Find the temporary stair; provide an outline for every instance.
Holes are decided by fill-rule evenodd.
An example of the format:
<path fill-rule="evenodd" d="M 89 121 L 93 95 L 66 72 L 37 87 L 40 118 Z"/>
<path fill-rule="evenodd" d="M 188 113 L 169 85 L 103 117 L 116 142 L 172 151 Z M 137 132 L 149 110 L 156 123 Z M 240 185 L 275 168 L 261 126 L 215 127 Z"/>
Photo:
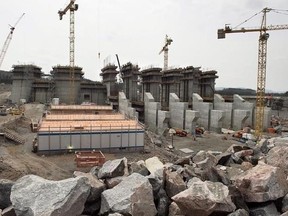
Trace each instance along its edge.
<path fill-rule="evenodd" d="M 22 137 L 17 133 L 7 128 L 2 129 L 4 130 L 4 134 L 5 138 L 7 138 L 16 142 L 20 144 L 24 144 L 25 143 L 25 139 Z"/>

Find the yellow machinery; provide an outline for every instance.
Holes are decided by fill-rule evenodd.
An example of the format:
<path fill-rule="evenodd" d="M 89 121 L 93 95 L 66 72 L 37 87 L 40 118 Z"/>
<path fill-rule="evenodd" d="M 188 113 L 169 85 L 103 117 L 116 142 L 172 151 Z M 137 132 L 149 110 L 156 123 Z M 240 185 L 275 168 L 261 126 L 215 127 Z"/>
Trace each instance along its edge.
<path fill-rule="evenodd" d="M 71 104 L 73 104 L 75 103 L 74 98 L 75 100 L 74 83 L 74 75 L 75 57 L 75 28 L 74 30 L 75 25 L 74 12 L 78 10 L 78 4 L 75 4 L 75 0 L 70 0 L 70 3 L 66 6 L 67 7 L 63 10 L 58 11 L 59 17 L 61 21 L 63 17 L 63 14 L 64 16 L 69 9 L 70 11 L 70 38 L 69 36 L 70 44 L 70 85 L 71 95 L 70 93 L 71 99 Z"/>
<path fill-rule="evenodd" d="M 265 8 L 254 16 L 260 13 L 264 13 L 263 14 L 261 25 L 259 28 L 243 28 L 239 29 L 235 28 L 231 28 L 230 26 L 226 25 L 224 29 L 218 29 L 218 39 L 222 39 L 225 38 L 225 34 L 230 33 L 237 33 L 256 32 L 260 32 L 259 40 L 258 63 L 257 83 L 256 108 L 256 114 L 255 135 L 258 139 L 262 136 L 264 117 L 265 95 L 266 73 L 267 46 L 267 42 L 269 35 L 266 31 L 277 30 L 281 30 L 288 29 L 288 24 L 282 25 L 272 25 L 266 26 L 266 14 L 271 11 L 278 12 L 280 10 L 276 10 L 269 8 Z M 244 21 L 243 23 L 248 21 L 249 20 Z"/>

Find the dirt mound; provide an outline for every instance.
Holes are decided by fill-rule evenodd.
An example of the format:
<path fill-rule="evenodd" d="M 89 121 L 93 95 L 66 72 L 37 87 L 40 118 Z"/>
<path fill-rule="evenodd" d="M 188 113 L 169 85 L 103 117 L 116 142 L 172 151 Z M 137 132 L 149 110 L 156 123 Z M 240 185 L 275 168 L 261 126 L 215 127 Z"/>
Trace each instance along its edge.
<path fill-rule="evenodd" d="M 1 154 L 0 157 L 0 179 L 5 179 L 16 180 L 21 177 L 28 174 L 35 174 L 48 179 L 55 180 L 59 180 L 71 177 L 71 173 L 58 167 L 58 166 L 38 156 L 35 156 L 28 153 L 23 152 L 19 152 L 19 146 L 10 146 L 6 148 L 0 147 Z"/>

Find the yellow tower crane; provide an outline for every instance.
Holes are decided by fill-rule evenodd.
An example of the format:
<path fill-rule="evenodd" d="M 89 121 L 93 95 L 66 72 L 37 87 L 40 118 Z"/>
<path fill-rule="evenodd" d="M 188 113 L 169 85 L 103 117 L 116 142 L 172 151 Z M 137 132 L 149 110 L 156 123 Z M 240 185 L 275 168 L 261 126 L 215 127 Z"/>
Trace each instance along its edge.
<path fill-rule="evenodd" d="M 163 70 L 167 70 L 168 68 L 168 46 L 174 41 L 166 35 L 165 42 L 165 44 L 159 53 L 159 56 L 163 51 L 164 53 L 164 66 Z"/>
<path fill-rule="evenodd" d="M 260 32 L 259 41 L 258 39 L 259 44 L 258 55 L 258 67 L 257 80 L 256 111 L 256 115 L 255 134 L 257 138 L 261 137 L 263 131 L 264 113 L 264 109 L 265 103 L 264 105 L 265 95 L 266 73 L 267 48 L 267 42 L 269 35 L 266 31 L 277 30 L 281 30 L 288 29 L 288 24 L 280 25 L 272 25 L 266 26 L 266 14 L 274 9 L 269 8 L 265 8 L 258 13 L 256 13 L 253 17 L 259 13 L 263 13 L 261 25 L 259 28 L 243 28 L 239 29 L 237 28 L 232 28 L 226 24 L 224 29 L 218 29 L 218 39 L 222 39 L 225 38 L 225 34 L 230 33 L 237 33 L 256 32 Z M 242 23 L 247 21 L 247 20 Z"/>
<path fill-rule="evenodd" d="M 2 50 L 0 56 L 0 69 L 2 64 L 6 53 L 12 38 L 13 34 L 14 31 L 16 26 L 25 14 L 24 12 L 19 18 L 15 24 L 13 25 L 15 26 L 10 26 L 10 31 L 6 39 L 2 48 Z"/>
<path fill-rule="evenodd" d="M 75 21 L 74 12 L 78 10 L 78 4 L 74 4 L 76 0 L 70 0 L 70 3 L 66 6 L 64 10 L 59 10 L 58 12 L 60 20 L 62 20 L 63 16 L 63 14 L 64 16 L 69 9 L 70 11 L 70 34 L 69 38 L 70 44 L 70 57 L 69 55 L 70 61 L 70 91 L 71 89 L 70 96 L 71 98 L 70 103 L 73 104 L 75 103 L 75 95 L 74 82 L 75 76 L 74 78 L 75 66 Z"/>

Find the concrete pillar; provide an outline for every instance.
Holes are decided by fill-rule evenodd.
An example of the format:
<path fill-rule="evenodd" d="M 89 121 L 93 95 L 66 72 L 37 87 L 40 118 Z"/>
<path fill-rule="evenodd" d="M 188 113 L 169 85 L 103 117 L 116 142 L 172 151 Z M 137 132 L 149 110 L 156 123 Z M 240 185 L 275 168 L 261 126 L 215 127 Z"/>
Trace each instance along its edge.
<path fill-rule="evenodd" d="M 138 120 L 138 112 L 133 108 L 132 107 L 130 101 L 127 99 L 125 94 L 123 93 L 125 92 L 119 92 L 118 102 L 119 104 L 119 112 L 123 114 L 127 117 L 133 119 L 133 118 L 137 118 Z"/>
<path fill-rule="evenodd" d="M 158 125 L 158 134 L 163 134 L 164 131 L 170 127 L 169 120 L 170 122 L 170 112 L 166 111 L 158 110 L 158 121 L 157 119 Z"/>
<path fill-rule="evenodd" d="M 147 91 L 144 96 L 144 100 L 145 106 L 144 104 L 145 110 L 144 109 L 145 115 L 145 125 L 148 126 L 149 130 L 155 132 L 157 131 L 158 119 L 158 110 L 160 110 L 160 103 L 158 102 L 154 102 L 154 99 L 151 93 L 147 93 Z"/>
<path fill-rule="evenodd" d="M 244 127 L 250 125 L 247 123 L 247 119 L 251 116 L 251 112 L 247 110 L 242 110 L 237 109 L 233 110 L 233 130 L 240 130 Z"/>
<path fill-rule="evenodd" d="M 254 104 L 246 101 L 240 96 L 238 94 L 234 94 L 233 97 L 233 109 L 236 110 L 234 109 L 246 110 L 250 112 L 250 114 L 246 121 L 246 124 L 252 126 L 254 125 L 253 119 L 254 109 Z M 233 119 L 233 122 L 235 122 L 235 119 Z"/>
<path fill-rule="evenodd" d="M 215 131 L 213 132 L 221 133 L 221 128 L 222 130 L 224 117 L 225 112 L 221 110 L 211 110 L 211 116 L 210 127 L 210 131 Z"/>
<path fill-rule="evenodd" d="M 225 102 L 224 98 L 220 95 L 218 94 L 214 94 L 214 101 L 213 99 L 214 105 L 214 110 L 222 110 L 224 112 L 223 115 L 224 119 L 223 117 L 222 127 L 224 128 L 231 129 L 232 127 L 232 110 L 233 104 L 231 103 Z"/>
<path fill-rule="evenodd" d="M 186 110 L 185 113 L 186 111 L 185 118 L 185 127 L 184 129 L 188 132 L 192 134 L 194 133 L 196 125 L 198 124 L 197 122 L 200 117 L 200 113 L 198 111 L 190 110 Z"/>
<path fill-rule="evenodd" d="M 186 102 L 180 102 L 180 100 L 176 94 L 174 93 L 170 93 L 169 102 L 169 109 L 171 118 L 170 121 L 171 127 L 173 127 L 183 129 L 185 128 L 185 112 L 188 108 L 188 103 Z"/>
<path fill-rule="evenodd" d="M 203 127 L 207 130 L 209 130 L 210 122 L 210 111 L 211 111 L 213 106 L 212 103 L 204 102 L 203 101 L 199 94 L 194 93 L 193 96 L 193 110 L 198 111 L 199 111 L 200 115 L 200 117 L 198 121 L 200 127 L 201 126 Z"/>

